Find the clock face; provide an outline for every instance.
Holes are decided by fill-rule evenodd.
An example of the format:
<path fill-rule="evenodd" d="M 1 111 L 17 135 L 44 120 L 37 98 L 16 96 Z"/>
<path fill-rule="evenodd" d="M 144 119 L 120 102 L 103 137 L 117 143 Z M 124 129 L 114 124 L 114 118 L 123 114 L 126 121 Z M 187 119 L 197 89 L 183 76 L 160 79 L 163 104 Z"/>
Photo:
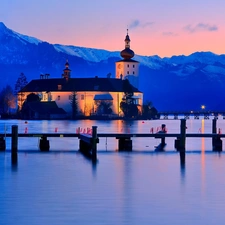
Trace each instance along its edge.
<path fill-rule="evenodd" d="M 121 64 L 118 64 L 118 69 L 121 69 Z"/>

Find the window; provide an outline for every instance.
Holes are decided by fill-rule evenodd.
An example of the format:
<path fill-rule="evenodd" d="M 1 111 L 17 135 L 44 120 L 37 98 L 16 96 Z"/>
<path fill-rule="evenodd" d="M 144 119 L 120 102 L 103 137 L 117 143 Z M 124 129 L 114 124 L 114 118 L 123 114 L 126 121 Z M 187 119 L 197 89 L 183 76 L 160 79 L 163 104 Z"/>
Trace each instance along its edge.
<path fill-rule="evenodd" d="M 135 65 L 133 65 L 133 68 L 135 68 Z"/>
<path fill-rule="evenodd" d="M 58 96 L 58 102 L 60 100 L 60 96 Z"/>
<path fill-rule="evenodd" d="M 62 90 L 62 85 L 58 85 L 58 90 Z"/>
<path fill-rule="evenodd" d="M 129 74 L 129 71 L 127 71 L 127 74 Z"/>
<path fill-rule="evenodd" d="M 81 100 L 84 100 L 84 95 L 81 95 Z"/>
<path fill-rule="evenodd" d="M 134 70 L 133 73 L 134 74 L 135 74 Z"/>
<path fill-rule="evenodd" d="M 127 66 L 129 69 L 129 64 Z"/>

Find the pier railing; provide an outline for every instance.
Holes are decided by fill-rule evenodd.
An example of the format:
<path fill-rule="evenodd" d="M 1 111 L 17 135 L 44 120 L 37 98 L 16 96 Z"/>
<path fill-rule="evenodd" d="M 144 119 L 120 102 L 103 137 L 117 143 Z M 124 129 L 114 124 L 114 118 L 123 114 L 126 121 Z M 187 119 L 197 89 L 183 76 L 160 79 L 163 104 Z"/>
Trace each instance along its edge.
<path fill-rule="evenodd" d="M 0 134 L 0 150 L 4 151 L 6 146 L 5 141 L 5 137 L 11 137 L 11 148 L 12 156 L 17 157 L 18 143 L 18 138 L 23 137 L 39 137 L 40 139 L 39 147 L 41 151 L 49 151 L 50 147 L 48 138 L 52 137 L 59 138 L 65 137 L 68 138 L 79 138 L 80 140 L 79 148 L 83 153 L 87 153 L 92 159 L 97 160 L 97 145 L 99 142 L 99 138 L 107 137 L 112 138 L 118 139 L 118 151 L 132 151 L 132 138 L 137 138 L 141 137 L 148 138 L 157 138 L 161 139 L 161 143 L 157 146 L 156 150 L 160 151 L 164 150 L 165 144 L 165 138 L 176 138 L 174 145 L 177 151 L 180 151 L 181 155 L 185 153 L 186 143 L 186 138 L 212 138 L 212 151 L 222 151 L 222 142 L 221 138 L 225 138 L 225 134 L 217 133 L 217 129 L 216 124 L 217 119 L 212 119 L 212 133 L 186 133 L 186 120 L 181 118 L 180 129 L 180 133 L 166 133 L 166 129 L 160 131 L 156 133 L 97 133 L 97 127 L 95 126 L 92 127 L 92 134 L 72 133 L 18 133 L 18 126 L 13 124 L 11 133 Z M 165 123 L 161 126 L 165 128 Z"/>

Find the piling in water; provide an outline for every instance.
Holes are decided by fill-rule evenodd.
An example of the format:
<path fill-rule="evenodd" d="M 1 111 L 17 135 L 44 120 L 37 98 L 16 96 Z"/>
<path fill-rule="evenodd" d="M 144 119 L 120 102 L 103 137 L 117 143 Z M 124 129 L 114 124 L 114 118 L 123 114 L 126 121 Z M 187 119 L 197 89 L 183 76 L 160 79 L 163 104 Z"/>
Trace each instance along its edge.
<path fill-rule="evenodd" d="M 17 158 L 18 144 L 18 127 L 17 125 L 13 125 L 12 128 L 12 133 L 11 148 L 11 158 L 13 163 L 16 163 L 17 162 Z"/>
<path fill-rule="evenodd" d="M 42 151 L 49 151 L 50 147 L 49 140 L 48 141 L 46 136 L 42 136 L 39 143 L 39 149 Z"/>
<path fill-rule="evenodd" d="M 4 138 L 2 137 L 0 137 L 0 151 L 5 151 L 6 149 L 6 143 Z"/>
<path fill-rule="evenodd" d="M 95 161 L 97 160 L 97 145 L 98 141 L 97 134 L 97 126 L 92 126 L 92 160 Z"/>

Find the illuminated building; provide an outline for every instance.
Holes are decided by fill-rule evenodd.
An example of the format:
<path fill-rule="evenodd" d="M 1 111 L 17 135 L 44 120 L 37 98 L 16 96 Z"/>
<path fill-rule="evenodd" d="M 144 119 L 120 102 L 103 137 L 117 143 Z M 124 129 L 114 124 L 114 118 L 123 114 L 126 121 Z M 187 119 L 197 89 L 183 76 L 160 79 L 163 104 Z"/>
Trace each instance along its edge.
<path fill-rule="evenodd" d="M 101 101 L 110 102 L 112 111 L 111 115 L 122 116 L 122 112 L 120 108 L 120 103 L 124 96 L 124 85 L 125 79 L 128 79 L 132 87 L 134 103 L 138 105 L 140 110 L 143 103 L 143 93 L 138 90 L 138 70 L 139 62 L 131 59 L 134 55 L 134 53 L 130 48 L 130 40 L 128 32 L 125 41 L 125 49 L 121 53 L 123 60 L 116 62 L 116 77 L 112 79 L 109 75 L 105 78 L 96 77 L 90 78 L 71 78 L 71 72 L 68 61 L 67 61 L 61 78 L 50 78 L 49 74 L 40 76 L 40 79 L 33 80 L 24 87 L 19 93 L 26 96 L 33 92 L 38 95 L 42 102 L 55 102 L 59 108 L 61 108 L 66 111 L 69 118 L 72 114 L 71 98 L 73 93 L 75 93 L 78 110 L 78 115 L 83 115 L 88 116 L 97 114 L 96 102 Z"/>

